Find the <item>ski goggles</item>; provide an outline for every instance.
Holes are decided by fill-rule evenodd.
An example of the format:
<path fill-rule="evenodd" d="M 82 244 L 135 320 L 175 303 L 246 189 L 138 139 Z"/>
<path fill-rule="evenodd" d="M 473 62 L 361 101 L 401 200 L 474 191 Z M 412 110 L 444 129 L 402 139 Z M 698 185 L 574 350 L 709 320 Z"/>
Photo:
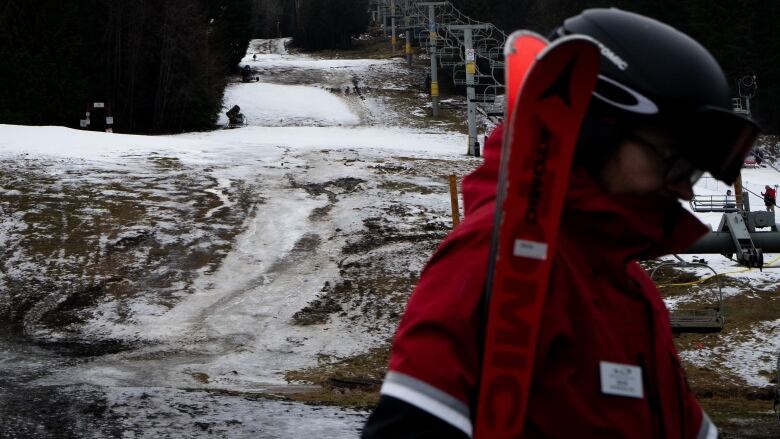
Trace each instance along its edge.
<path fill-rule="evenodd" d="M 666 151 L 658 149 L 658 145 L 653 145 L 666 162 L 669 170 L 668 181 L 679 181 L 687 174 L 695 177 L 695 170 L 708 172 L 715 178 L 729 184 L 733 184 L 737 177 L 760 132 L 758 125 L 749 118 L 725 109 L 713 107 L 706 107 L 686 114 L 679 114 L 660 123 L 666 133 L 675 140 L 675 144 Z"/>
<path fill-rule="evenodd" d="M 677 140 L 678 151 L 696 168 L 709 172 L 712 176 L 729 184 L 734 182 L 760 131 L 759 126 L 748 117 L 725 108 L 713 106 L 704 106 L 696 108 L 687 107 L 684 103 L 652 99 L 604 75 L 600 75 L 594 94 L 596 100 L 610 108 L 619 120 L 623 119 L 634 126 L 648 125 L 657 127 Z M 682 174 L 682 169 L 674 174 Z"/>
<path fill-rule="evenodd" d="M 660 145 L 647 139 L 641 134 L 634 132 L 628 136 L 629 139 L 640 144 L 653 151 L 660 159 L 664 165 L 664 179 L 667 183 L 672 184 L 686 181 L 693 185 L 700 179 L 704 172 L 693 164 L 690 160 L 676 152 L 680 147 Z"/>
<path fill-rule="evenodd" d="M 688 157 L 694 165 L 708 172 L 714 177 L 731 185 L 736 179 L 760 132 L 760 128 L 754 121 L 747 117 L 722 108 L 704 107 L 694 114 L 682 139 L 690 145 Z"/>
<path fill-rule="evenodd" d="M 666 178 L 667 182 L 678 182 L 688 178 L 694 183 L 704 172 L 708 172 L 715 178 L 729 184 L 733 184 L 737 177 L 760 132 L 758 125 L 749 118 L 721 108 L 707 108 L 701 111 L 676 117 L 672 122 L 656 120 L 652 123 L 641 124 L 647 127 L 653 127 L 665 133 L 667 138 L 674 139 L 673 143 L 661 145 L 649 141 L 632 129 L 629 137 L 653 149 L 664 161 L 667 171 Z"/>

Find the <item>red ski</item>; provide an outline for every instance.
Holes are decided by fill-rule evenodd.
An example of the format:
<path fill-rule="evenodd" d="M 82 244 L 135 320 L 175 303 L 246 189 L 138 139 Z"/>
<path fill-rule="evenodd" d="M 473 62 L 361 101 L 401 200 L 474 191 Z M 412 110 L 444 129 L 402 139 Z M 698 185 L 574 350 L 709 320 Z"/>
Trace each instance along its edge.
<path fill-rule="evenodd" d="M 505 46 L 505 82 L 506 86 L 505 101 L 505 115 L 504 119 L 505 123 L 509 123 L 520 90 L 524 79 L 537 57 L 545 48 L 549 43 L 545 38 L 538 34 L 531 31 L 517 31 L 510 35 Z"/>
<path fill-rule="evenodd" d="M 522 437 L 536 345 L 551 267 L 554 257 L 562 209 L 580 126 L 589 102 L 599 71 L 600 55 L 596 42 L 584 37 L 567 37 L 558 39 L 537 55 L 545 40 L 531 34 L 515 34 L 508 44 L 508 54 L 515 64 L 523 65 L 523 58 L 530 66 L 529 72 L 511 70 L 507 82 L 507 115 L 496 208 L 496 218 L 486 294 L 487 314 L 478 405 L 475 423 L 475 439 L 505 439 Z M 516 102 L 509 92 L 522 82 Z"/>

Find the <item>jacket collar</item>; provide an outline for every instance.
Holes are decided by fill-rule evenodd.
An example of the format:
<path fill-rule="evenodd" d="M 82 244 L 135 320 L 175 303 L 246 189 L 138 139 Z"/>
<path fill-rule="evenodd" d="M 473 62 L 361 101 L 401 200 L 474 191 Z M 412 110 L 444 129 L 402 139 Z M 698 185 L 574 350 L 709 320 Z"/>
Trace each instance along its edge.
<path fill-rule="evenodd" d="M 709 230 L 679 204 L 677 200 L 653 200 L 632 196 L 615 196 L 605 194 L 585 169 L 575 169 L 572 173 L 561 223 L 562 235 L 586 246 L 589 252 L 589 261 L 606 263 L 622 269 L 629 260 L 649 259 L 685 250 Z M 483 165 L 465 178 L 463 183 L 464 207 L 467 217 L 482 209 L 494 210 L 503 133 L 503 126 L 499 125 L 490 135 L 485 145 Z"/>
<path fill-rule="evenodd" d="M 588 249 L 588 260 L 599 265 L 606 264 L 615 269 L 622 268 L 631 260 L 644 260 L 682 251 L 689 247 L 708 231 L 707 227 L 681 206 L 677 199 L 650 199 L 643 197 L 605 194 L 586 170 L 579 168 L 572 171 L 561 223 L 562 234 L 578 242 L 582 248 Z"/>

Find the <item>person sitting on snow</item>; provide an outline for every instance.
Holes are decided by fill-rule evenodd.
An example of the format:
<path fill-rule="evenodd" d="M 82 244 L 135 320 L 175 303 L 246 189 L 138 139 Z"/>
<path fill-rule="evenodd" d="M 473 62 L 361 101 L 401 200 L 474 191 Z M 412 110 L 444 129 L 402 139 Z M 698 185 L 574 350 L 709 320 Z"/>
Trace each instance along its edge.
<path fill-rule="evenodd" d="M 656 20 L 616 9 L 593 9 L 566 20 L 553 36 L 587 35 L 601 45 L 601 73 L 581 129 L 561 219 L 559 242 L 549 257 L 554 259 L 539 328 L 525 328 L 510 309 L 507 320 L 518 324 L 503 335 L 514 343 L 535 343 L 533 359 L 502 356 L 508 367 L 530 371 L 531 381 L 520 383 L 508 379 L 494 390 L 499 394 L 488 411 L 495 421 L 519 426 L 523 438 L 717 438 L 717 431 L 690 390 L 673 341 L 669 315 L 655 284 L 636 261 L 682 251 L 710 230 L 678 203 L 693 198 L 693 185 L 704 171 L 729 185 L 734 182 L 759 130 L 749 118 L 731 112 L 730 85 L 711 53 L 690 37 Z M 440 245 L 421 274 L 394 339 L 388 374 L 382 387 L 380 401 L 363 428 L 362 439 L 440 438 L 459 439 L 472 438 L 480 381 L 484 296 L 496 205 L 496 193 L 504 128 L 499 126 L 490 136 L 484 148 L 485 163 L 463 181 L 465 219 Z M 528 391 L 525 417 L 518 421 L 520 393 Z M 527 290 L 518 285 L 515 301 L 527 300 Z M 624 394 L 613 390 L 627 373 Z"/>

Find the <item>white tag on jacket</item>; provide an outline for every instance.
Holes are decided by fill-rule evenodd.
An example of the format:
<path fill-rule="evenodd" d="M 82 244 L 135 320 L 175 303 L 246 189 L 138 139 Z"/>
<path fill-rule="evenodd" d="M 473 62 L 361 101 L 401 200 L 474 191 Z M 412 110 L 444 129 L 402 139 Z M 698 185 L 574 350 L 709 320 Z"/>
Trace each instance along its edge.
<path fill-rule="evenodd" d="M 636 366 L 609 362 L 602 361 L 600 364 L 601 386 L 602 393 L 612 395 L 639 398 L 643 398 L 642 372 L 640 367 Z"/>

